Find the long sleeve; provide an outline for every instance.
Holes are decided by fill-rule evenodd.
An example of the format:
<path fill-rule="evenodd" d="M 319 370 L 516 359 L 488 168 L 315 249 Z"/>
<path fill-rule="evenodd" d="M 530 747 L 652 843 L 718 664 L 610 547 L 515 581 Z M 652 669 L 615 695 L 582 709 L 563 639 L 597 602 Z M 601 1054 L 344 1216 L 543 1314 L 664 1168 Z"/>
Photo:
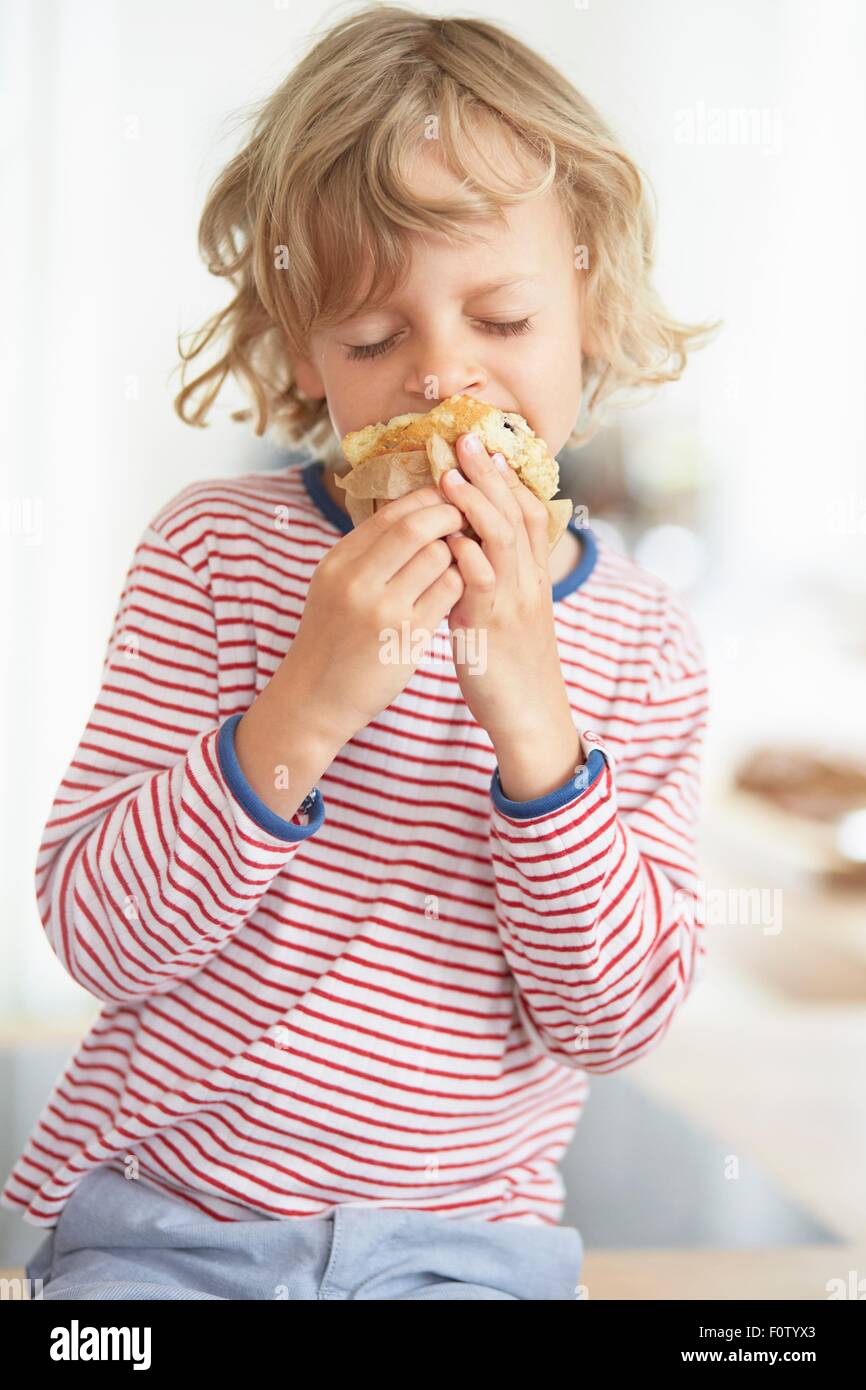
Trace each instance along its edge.
<path fill-rule="evenodd" d="M 321 795 L 316 788 L 288 822 L 270 812 L 249 788 L 234 755 L 234 727 L 241 714 L 220 712 L 217 622 L 212 597 L 186 562 L 159 531 L 148 526 L 136 548 L 113 624 L 97 700 L 53 803 L 37 856 L 36 885 L 39 910 L 50 945 L 70 975 L 96 998 L 116 1002 L 166 992 L 201 969 L 249 919 L 276 876 L 325 818 Z M 234 697 L 235 711 L 247 705 L 243 691 Z"/>
<path fill-rule="evenodd" d="M 634 730 L 617 763 L 596 732 L 578 727 L 586 761 L 575 777 L 544 797 L 521 803 L 504 797 L 496 767 L 491 784 L 491 852 L 494 871 L 497 925 L 507 960 L 517 986 L 517 1005 L 525 1027 L 541 1049 L 564 1065 L 597 1073 L 618 1070 L 658 1044 L 696 979 L 703 952 L 703 896 L 696 866 L 695 838 L 700 795 L 700 754 L 707 713 L 706 667 L 701 642 L 686 611 L 671 596 L 658 656 L 634 721 Z"/>

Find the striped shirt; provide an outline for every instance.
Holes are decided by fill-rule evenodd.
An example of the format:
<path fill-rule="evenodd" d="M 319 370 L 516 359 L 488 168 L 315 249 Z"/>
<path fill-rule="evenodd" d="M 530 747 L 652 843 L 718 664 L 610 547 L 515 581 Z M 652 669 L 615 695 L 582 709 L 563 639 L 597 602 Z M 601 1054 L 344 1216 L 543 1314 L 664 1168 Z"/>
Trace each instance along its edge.
<path fill-rule="evenodd" d="M 221 1220 L 321 1216 L 342 1205 L 425 1209 L 447 1217 L 557 1224 L 565 1190 L 558 1167 L 587 1097 L 589 1075 L 626 1067 L 660 1042 L 693 983 L 705 947 L 695 848 L 707 695 L 704 651 L 691 619 L 667 585 L 581 528 L 581 560 L 552 590 L 558 650 L 585 761 L 561 787 L 529 802 L 508 800 L 500 786 L 493 744 L 461 699 L 445 621 L 401 695 L 345 745 L 289 821 L 258 799 L 234 755 L 234 728 L 294 640 L 315 566 L 353 525 L 325 490 L 320 461 L 187 486 L 159 511 L 135 549 L 112 629 L 98 697 L 51 808 L 36 860 L 37 905 L 50 945 L 69 974 L 102 1003 L 101 1013 L 56 1084 L 0 1196 L 31 1225 L 52 1227 L 83 1174 L 108 1164 Z"/>

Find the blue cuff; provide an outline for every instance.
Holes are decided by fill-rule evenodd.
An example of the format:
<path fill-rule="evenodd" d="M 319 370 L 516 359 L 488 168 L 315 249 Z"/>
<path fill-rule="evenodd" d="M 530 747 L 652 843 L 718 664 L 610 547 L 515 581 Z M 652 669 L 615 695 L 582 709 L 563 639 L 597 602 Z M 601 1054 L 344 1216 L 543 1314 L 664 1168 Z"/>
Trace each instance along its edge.
<path fill-rule="evenodd" d="M 586 764 L 581 766 L 562 786 L 544 795 L 529 801 L 516 801 L 505 797 L 501 787 L 498 764 L 491 780 L 490 792 L 494 805 L 503 814 L 515 819 L 528 819 L 560 809 L 583 795 L 598 779 L 606 763 L 605 755 L 599 749 L 591 749 Z"/>
<path fill-rule="evenodd" d="M 309 814 L 308 825 L 298 825 L 277 815 L 254 792 L 240 766 L 235 749 L 235 729 L 243 715 L 237 714 L 228 718 L 220 728 L 217 740 L 217 757 L 225 780 L 237 800 L 249 816 L 263 829 L 274 836 L 292 842 L 308 838 L 320 828 L 325 818 L 324 800 L 318 786 L 305 798 L 298 809 Z"/>

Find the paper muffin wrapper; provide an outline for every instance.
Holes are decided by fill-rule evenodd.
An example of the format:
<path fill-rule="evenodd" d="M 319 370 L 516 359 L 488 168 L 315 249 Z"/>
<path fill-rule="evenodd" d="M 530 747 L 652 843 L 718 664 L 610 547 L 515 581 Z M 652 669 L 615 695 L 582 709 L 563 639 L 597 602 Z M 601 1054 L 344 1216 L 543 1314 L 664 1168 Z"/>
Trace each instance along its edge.
<path fill-rule="evenodd" d="M 335 475 L 336 484 L 345 490 L 347 510 L 355 526 L 372 516 L 378 506 L 425 486 L 433 485 L 440 489 L 444 472 L 460 466 L 453 446 L 440 435 L 434 434 L 428 440 L 424 449 L 390 452 L 362 461 L 343 475 Z M 563 535 L 573 514 L 573 502 L 566 497 L 553 500 L 541 499 L 548 513 L 548 543 L 550 553 Z M 480 539 L 467 521 L 463 532 L 475 540 Z"/>

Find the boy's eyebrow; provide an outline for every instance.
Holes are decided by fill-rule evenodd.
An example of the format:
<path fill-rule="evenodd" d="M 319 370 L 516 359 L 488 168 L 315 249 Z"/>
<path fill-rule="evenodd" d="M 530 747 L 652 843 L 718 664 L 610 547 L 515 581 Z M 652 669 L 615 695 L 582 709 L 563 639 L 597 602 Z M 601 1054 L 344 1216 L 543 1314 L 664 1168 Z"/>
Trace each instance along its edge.
<path fill-rule="evenodd" d="M 525 284 L 540 282 L 545 278 L 540 274 L 533 274 L 505 278 L 507 279 L 486 283 L 473 289 L 469 297 L 474 297 L 499 290 Z"/>

